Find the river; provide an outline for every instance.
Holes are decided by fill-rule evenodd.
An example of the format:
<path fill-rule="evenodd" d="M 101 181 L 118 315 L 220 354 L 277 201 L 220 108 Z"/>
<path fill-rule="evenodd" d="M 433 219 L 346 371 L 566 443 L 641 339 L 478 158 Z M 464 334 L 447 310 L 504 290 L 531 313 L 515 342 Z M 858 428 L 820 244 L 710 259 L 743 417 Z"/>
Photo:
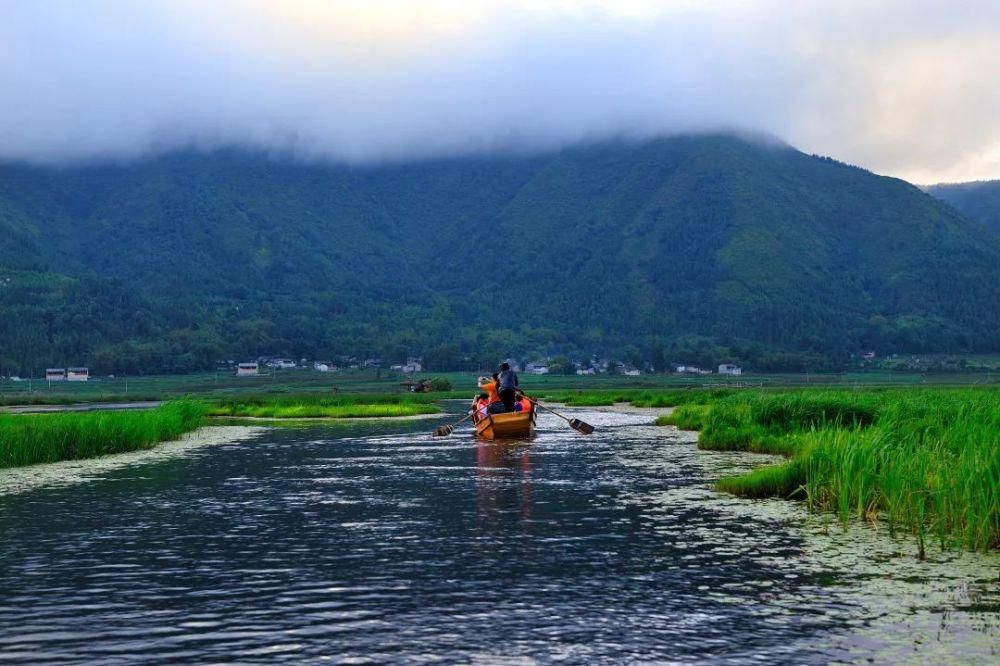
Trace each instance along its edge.
<path fill-rule="evenodd" d="M 325 657 L 340 662 L 429 661 L 511 663 L 537 662 L 814 663 L 841 662 L 997 663 L 1000 640 L 1000 556 L 931 550 L 931 561 L 919 562 L 913 542 L 868 525 L 839 526 L 791 501 L 743 501 L 712 492 L 711 479 L 764 461 L 760 456 L 697 451 L 693 434 L 649 425 L 649 415 L 578 409 L 573 414 L 597 426 L 597 433 L 583 437 L 552 416 L 541 416 L 538 436 L 529 444 L 477 444 L 465 430 L 438 440 L 428 435 L 437 421 L 368 422 L 267 430 L 250 440 L 188 449 L 177 456 L 95 471 L 88 483 L 49 484 L 0 495 L 0 663 L 309 662 Z"/>

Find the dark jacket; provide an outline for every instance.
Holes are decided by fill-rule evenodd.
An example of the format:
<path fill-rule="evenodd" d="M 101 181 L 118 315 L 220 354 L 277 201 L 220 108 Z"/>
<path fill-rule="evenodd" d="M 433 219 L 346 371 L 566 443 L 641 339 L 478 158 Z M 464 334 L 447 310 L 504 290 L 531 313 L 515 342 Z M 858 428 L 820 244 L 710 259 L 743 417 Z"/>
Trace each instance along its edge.
<path fill-rule="evenodd" d="M 512 370 L 501 371 L 499 378 L 498 392 L 515 390 L 519 385 L 516 373 Z"/>

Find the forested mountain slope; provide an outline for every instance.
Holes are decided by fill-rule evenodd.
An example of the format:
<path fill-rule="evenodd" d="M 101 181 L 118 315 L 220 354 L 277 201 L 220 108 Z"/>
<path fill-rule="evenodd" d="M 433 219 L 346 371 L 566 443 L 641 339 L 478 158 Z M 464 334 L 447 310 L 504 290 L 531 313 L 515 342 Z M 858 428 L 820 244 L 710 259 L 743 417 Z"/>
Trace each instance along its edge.
<path fill-rule="evenodd" d="M 0 364 L 22 371 L 56 363 L 88 363 L 103 371 L 185 370 L 212 366 L 217 359 L 273 354 L 327 357 L 346 354 L 395 358 L 410 353 L 425 354 L 439 366 L 457 365 L 466 357 L 555 353 L 643 357 L 653 345 L 664 344 L 678 356 L 711 349 L 763 369 L 839 362 L 860 349 L 887 351 L 995 351 L 1000 349 L 1000 240 L 983 237 L 981 227 L 904 181 L 884 177 L 782 146 L 720 135 L 595 144 L 540 155 L 479 157 L 362 167 L 306 163 L 237 151 L 177 154 L 126 164 L 49 169 L 10 164 L 0 168 L 0 273 L 6 285 L 0 293 Z"/>
<path fill-rule="evenodd" d="M 948 203 L 969 218 L 980 221 L 995 232 L 1000 233 L 1000 181 L 977 181 L 965 183 L 943 184 L 926 187 L 927 191 L 934 196 Z"/>

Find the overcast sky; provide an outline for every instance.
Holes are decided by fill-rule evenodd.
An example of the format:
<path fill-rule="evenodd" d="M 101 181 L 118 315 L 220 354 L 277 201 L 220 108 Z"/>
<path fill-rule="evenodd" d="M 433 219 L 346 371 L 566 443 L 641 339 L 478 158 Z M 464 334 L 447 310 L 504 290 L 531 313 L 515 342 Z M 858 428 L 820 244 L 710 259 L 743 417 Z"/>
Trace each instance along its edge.
<path fill-rule="evenodd" d="M 408 158 L 496 149 L 548 147 L 620 134 L 635 136 L 731 128 L 768 132 L 798 147 L 919 183 L 1000 178 L 1000 5 L 999 1 L 852 0 L 670 1 L 619 0 L 567 1 L 321 0 L 0 0 L 0 158 L 52 162 L 129 157 L 186 146 L 251 145 L 317 158 L 359 161 Z"/>

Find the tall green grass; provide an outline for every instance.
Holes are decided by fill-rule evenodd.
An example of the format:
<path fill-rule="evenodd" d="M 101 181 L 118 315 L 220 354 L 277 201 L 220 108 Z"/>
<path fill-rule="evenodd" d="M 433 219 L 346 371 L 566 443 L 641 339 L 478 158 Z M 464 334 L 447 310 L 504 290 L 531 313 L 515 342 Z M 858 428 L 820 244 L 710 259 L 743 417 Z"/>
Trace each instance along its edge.
<path fill-rule="evenodd" d="M 19 415 L 0 415 L 0 468 L 13 467 L 64 460 L 89 458 L 102 455 L 150 448 L 160 442 L 175 439 L 187 432 L 196 429 L 202 422 L 204 407 L 200 402 L 183 400 L 166 404 L 151 410 Z"/>
<path fill-rule="evenodd" d="M 440 411 L 426 395 L 398 394 L 373 394 L 369 395 L 326 396 L 318 395 L 255 396 L 225 399 L 209 407 L 208 414 L 212 416 L 220 416 L 289 419 L 328 418 L 368 418 L 406 416 L 436 413 Z"/>
<path fill-rule="evenodd" d="M 790 456 L 789 463 L 757 469 L 745 475 L 720 479 L 717 488 L 745 496 L 803 496 L 811 507 L 833 510 L 845 521 L 853 517 L 885 521 L 890 530 L 904 529 L 915 534 L 922 550 L 927 539 L 932 537 L 944 545 L 955 543 L 971 548 L 1000 547 L 1000 392 L 993 390 L 913 389 L 876 391 L 827 391 L 738 395 L 718 401 L 707 411 L 699 440 L 699 448 L 756 451 Z"/>
<path fill-rule="evenodd" d="M 687 403 L 674 408 L 670 414 L 662 415 L 656 419 L 655 424 L 660 426 L 669 425 L 673 425 L 683 430 L 701 430 L 710 407 L 706 405 L 691 403 Z"/>

